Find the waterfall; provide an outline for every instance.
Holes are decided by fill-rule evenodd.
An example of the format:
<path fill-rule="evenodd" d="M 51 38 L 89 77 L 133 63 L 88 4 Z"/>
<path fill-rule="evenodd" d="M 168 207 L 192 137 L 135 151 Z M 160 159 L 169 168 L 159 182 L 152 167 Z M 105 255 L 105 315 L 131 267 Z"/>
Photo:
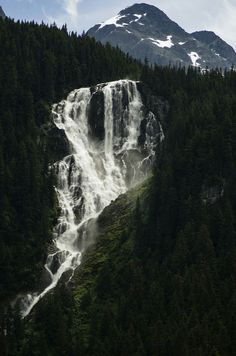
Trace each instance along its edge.
<path fill-rule="evenodd" d="M 53 106 L 52 112 L 54 122 L 57 128 L 64 131 L 69 142 L 71 151 L 69 155 L 53 165 L 57 178 L 57 184 L 56 191 L 60 208 L 60 216 L 54 232 L 54 252 L 48 255 L 45 267 L 50 279 L 49 284 L 41 292 L 27 295 L 21 300 L 22 316 L 27 316 L 40 299 L 56 286 L 61 277 L 66 273 L 67 280 L 73 277 L 74 270 L 80 265 L 82 256 L 88 244 L 86 240 L 86 226 L 91 219 L 95 219 L 102 211 L 107 206 L 120 195 L 143 179 L 148 171 L 147 166 L 142 170 L 141 163 L 153 155 L 153 147 L 149 137 L 144 151 L 137 142 L 140 135 L 141 122 L 144 118 L 144 106 L 135 81 L 121 80 L 116 82 L 100 84 L 93 88 L 84 88 L 71 92 L 67 99 Z M 94 118 L 93 112 L 100 114 L 100 118 Z M 151 119 L 155 120 L 154 114 Z"/>
<path fill-rule="evenodd" d="M 104 118 L 105 138 L 105 155 L 108 156 L 110 155 L 113 156 L 113 116 L 112 109 L 113 105 L 112 100 L 112 92 L 111 87 L 107 85 L 103 90 L 105 99 L 105 113 Z"/>

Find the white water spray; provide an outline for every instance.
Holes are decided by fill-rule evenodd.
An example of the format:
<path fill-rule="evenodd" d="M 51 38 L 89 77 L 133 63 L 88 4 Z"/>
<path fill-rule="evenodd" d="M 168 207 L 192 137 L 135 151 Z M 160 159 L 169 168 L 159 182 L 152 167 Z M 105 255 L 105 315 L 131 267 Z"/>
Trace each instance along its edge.
<path fill-rule="evenodd" d="M 89 87 L 71 92 L 67 99 L 58 104 L 53 106 L 53 112 L 54 122 L 58 129 L 64 130 L 71 147 L 71 153 L 61 161 L 54 164 L 57 177 L 57 184 L 56 191 L 61 212 L 54 234 L 55 253 L 48 255 L 45 268 L 50 278 L 50 283 L 41 293 L 29 294 L 21 300 L 22 316 L 26 317 L 41 298 L 56 286 L 63 274 L 68 273 L 68 278 L 72 278 L 74 271 L 81 263 L 81 258 L 86 247 L 86 225 L 90 219 L 95 218 L 114 200 L 141 179 L 141 171 L 140 163 L 150 155 L 151 147 L 146 151 L 146 157 L 140 151 L 138 144 L 138 138 L 140 134 L 140 124 L 144 117 L 142 101 L 135 82 L 127 80 L 122 80 L 115 82 L 98 85 L 93 93 Z M 89 123 L 89 113 L 92 96 L 102 91 L 104 99 L 104 140 L 99 140 L 91 134 Z M 81 229 L 85 242 L 78 244 L 78 236 Z"/>

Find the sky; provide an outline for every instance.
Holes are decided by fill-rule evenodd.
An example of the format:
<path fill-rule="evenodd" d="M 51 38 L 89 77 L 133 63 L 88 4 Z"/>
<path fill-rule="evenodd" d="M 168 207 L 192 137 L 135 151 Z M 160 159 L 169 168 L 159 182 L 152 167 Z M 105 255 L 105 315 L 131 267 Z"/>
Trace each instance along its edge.
<path fill-rule="evenodd" d="M 212 30 L 236 49 L 236 0 L 197 0 L 193 1 L 189 0 L 144 0 L 140 1 L 134 0 L 0 0 L 0 4 L 8 17 L 16 19 L 25 20 L 34 20 L 38 22 L 52 23 L 55 22 L 60 26 L 66 23 L 69 30 L 73 30 L 79 33 L 86 31 L 95 24 L 100 23 L 115 15 L 123 9 L 135 3 L 141 3 L 143 2 L 154 5 L 164 11 L 170 18 L 176 22 L 187 31 L 191 32 L 199 30 Z"/>

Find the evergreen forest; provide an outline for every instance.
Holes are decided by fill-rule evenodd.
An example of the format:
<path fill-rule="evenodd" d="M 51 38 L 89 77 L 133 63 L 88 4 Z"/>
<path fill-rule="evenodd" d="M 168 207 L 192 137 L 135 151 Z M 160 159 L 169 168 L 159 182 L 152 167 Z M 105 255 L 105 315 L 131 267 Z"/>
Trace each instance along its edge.
<path fill-rule="evenodd" d="M 0 19 L 0 290 L 0 353 L 4 356 L 132 356 L 224 356 L 235 355 L 236 345 L 236 71 L 217 69 L 205 72 L 192 68 L 150 66 L 147 62 L 143 64 L 107 44 L 103 46 L 85 35 L 80 36 L 63 28 Z M 9 306 L 9 302 L 15 295 L 34 289 L 37 285 L 58 215 L 58 206 L 54 190 L 55 178 L 49 166 L 60 153 L 50 139 L 51 105 L 65 97 L 71 90 L 121 78 L 128 78 L 140 81 L 146 86 L 146 100 L 150 101 L 153 95 L 168 103 L 169 110 L 163 125 L 165 140 L 157 148 L 156 159 L 152 174 L 144 183 L 119 198 L 103 211 L 98 220 L 98 236 L 95 244 L 85 254 L 81 267 L 77 270 L 72 283 L 67 285 L 61 282 L 55 290 L 44 298 L 27 318 L 21 319 L 17 310 Z"/>

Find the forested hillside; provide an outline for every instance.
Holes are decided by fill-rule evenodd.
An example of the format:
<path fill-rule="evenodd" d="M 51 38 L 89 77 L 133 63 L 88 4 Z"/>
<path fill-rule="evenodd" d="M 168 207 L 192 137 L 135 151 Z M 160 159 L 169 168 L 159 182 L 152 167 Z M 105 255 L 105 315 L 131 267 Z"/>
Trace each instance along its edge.
<path fill-rule="evenodd" d="M 56 142 L 48 142 L 47 133 L 52 103 L 64 97 L 70 90 L 84 86 L 128 76 L 138 76 L 140 70 L 138 64 L 118 50 L 113 49 L 109 46 L 104 47 L 93 40 L 84 36 L 80 37 L 73 33 L 68 34 L 66 28 L 59 30 L 55 27 L 39 26 L 32 23 L 15 23 L 10 20 L 0 20 L 0 171 L 0 252 L 0 300 L 6 297 L 13 296 L 19 291 L 30 290 L 38 279 L 39 273 L 45 261 L 46 245 L 52 239 L 52 228 L 57 216 L 56 203 L 53 186 L 53 177 L 48 168 L 53 159 L 53 147 Z"/>
<path fill-rule="evenodd" d="M 147 88 L 145 92 L 147 102 L 154 94 L 168 101 L 170 110 L 164 123 L 165 139 L 162 146 L 158 146 L 153 176 L 142 185 L 117 200 L 104 210 L 98 220 L 97 243 L 87 253 L 71 284 L 63 284 L 39 303 L 31 315 L 22 322 L 16 316 L 1 320 L 1 337 L 3 354 L 20 356 L 37 355 L 138 355 L 179 355 L 214 356 L 235 354 L 236 308 L 235 276 L 236 268 L 236 76 L 234 70 L 223 73 L 216 70 L 202 74 L 196 70 L 142 66 L 107 46 L 103 47 L 87 37 L 78 38 L 73 34 L 69 36 L 66 31 L 29 24 L 18 24 L 9 21 L 0 24 L 1 58 L 1 123 L 2 127 L 1 152 L 1 198 L 5 206 L 1 211 L 1 281 L 7 293 L 31 286 L 37 275 L 37 269 L 28 274 L 29 267 L 42 264 L 45 245 L 50 239 L 53 221 L 56 217 L 56 206 L 52 188 L 52 177 L 48 174 L 47 135 L 42 137 L 41 128 L 48 121 L 50 104 L 73 88 L 128 76 L 141 79 Z"/>
<path fill-rule="evenodd" d="M 236 190 L 235 179 L 236 99 L 235 94 L 236 76 L 234 72 L 222 74 L 216 71 L 203 75 L 192 70 L 187 71 L 144 67 L 142 77 L 153 93 L 161 95 L 169 100 L 170 110 L 165 126 L 166 138 L 157 160 L 153 178 L 130 194 L 119 199 L 103 212 L 98 221 L 99 230 L 97 245 L 87 254 L 72 286 L 66 288 L 62 286 L 38 306 L 30 322 L 25 322 L 26 332 L 21 355 L 27 355 L 30 349 L 54 355 L 190 355 L 233 355 L 235 348 L 235 270 L 236 236 L 235 231 L 236 215 L 235 196 Z"/>

